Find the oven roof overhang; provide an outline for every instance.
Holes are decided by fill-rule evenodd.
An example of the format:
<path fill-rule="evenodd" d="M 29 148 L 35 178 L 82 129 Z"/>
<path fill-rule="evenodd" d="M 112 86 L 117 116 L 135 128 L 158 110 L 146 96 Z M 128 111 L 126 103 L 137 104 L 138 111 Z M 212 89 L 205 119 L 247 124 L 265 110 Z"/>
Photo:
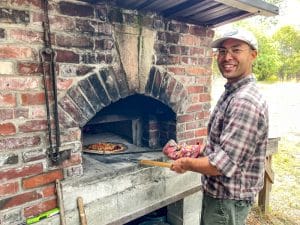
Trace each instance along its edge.
<path fill-rule="evenodd" d="M 258 15 L 265 16 L 275 16 L 279 14 L 279 8 L 276 6 L 261 0 L 114 0 L 115 4 L 120 7 L 141 11 L 154 12 L 164 17 L 184 22 L 198 25 L 206 27 L 215 27 L 246 18 Z M 82 0 L 93 3 L 102 2 L 104 0 Z"/>

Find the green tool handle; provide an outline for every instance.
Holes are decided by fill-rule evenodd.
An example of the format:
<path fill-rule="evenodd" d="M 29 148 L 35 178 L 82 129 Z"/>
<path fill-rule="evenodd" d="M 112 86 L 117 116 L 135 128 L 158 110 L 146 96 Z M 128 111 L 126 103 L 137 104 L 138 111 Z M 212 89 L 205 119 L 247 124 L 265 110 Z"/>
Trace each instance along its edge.
<path fill-rule="evenodd" d="M 59 208 L 56 208 L 52 209 L 48 211 L 42 213 L 37 216 L 29 218 L 26 220 L 26 224 L 32 224 L 38 222 L 42 220 L 50 217 L 59 213 Z"/>

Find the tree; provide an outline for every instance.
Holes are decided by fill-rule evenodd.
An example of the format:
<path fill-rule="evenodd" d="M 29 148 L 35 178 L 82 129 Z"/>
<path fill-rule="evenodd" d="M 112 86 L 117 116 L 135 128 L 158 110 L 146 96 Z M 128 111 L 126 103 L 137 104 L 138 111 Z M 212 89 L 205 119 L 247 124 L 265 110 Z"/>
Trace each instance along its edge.
<path fill-rule="evenodd" d="M 282 62 L 281 62 L 279 53 L 272 39 L 260 31 L 256 30 L 252 30 L 252 31 L 255 35 L 257 37 L 259 49 L 258 50 L 258 57 L 254 64 L 254 66 L 253 70 L 258 80 L 268 80 L 272 78 L 273 77 L 277 77 L 278 72 L 282 65 Z"/>
<path fill-rule="evenodd" d="M 279 73 L 282 79 L 289 79 L 296 78 L 296 76 L 300 74 L 300 31 L 291 26 L 286 26 L 282 27 L 273 35 L 273 39 L 279 52 L 280 52 L 280 59 L 282 63 L 281 67 L 279 69 Z"/>

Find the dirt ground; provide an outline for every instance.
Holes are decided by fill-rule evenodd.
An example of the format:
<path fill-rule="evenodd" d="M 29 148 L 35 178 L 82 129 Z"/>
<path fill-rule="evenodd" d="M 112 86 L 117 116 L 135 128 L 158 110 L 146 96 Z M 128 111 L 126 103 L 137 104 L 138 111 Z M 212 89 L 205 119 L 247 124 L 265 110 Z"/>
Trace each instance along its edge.
<path fill-rule="evenodd" d="M 261 214 L 257 206 L 257 205 L 253 207 L 249 217 L 247 225 L 299 225 L 300 223 L 300 188 L 299 190 L 300 182 L 300 150 L 299 152 L 300 144 L 300 133 L 296 134 L 291 134 L 291 133 L 286 136 L 282 137 L 279 143 L 279 150 L 273 157 L 273 170 L 275 174 L 275 180 L 271 190 L 270 199 L 269 212 L 265 215 Z"/>

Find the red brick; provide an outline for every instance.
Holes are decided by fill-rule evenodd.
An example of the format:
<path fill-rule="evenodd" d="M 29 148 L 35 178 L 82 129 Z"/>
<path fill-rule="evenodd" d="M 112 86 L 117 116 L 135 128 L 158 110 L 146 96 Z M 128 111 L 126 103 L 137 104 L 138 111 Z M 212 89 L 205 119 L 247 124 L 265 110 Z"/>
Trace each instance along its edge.
<path fill-rule="evenodd" d="M 95 48 L 101 50 L 112 50 L 113 46 L 114 48 L 114 43 L 112 39 L 99 39 L 101 40 L 96 40 L 95 43 Z"/>
<path fill-rule="evenodd" d="M 170 56 L 166 57 L 168 58 L 168 64 L 174 64 L 172 65 L 176 64 L 179 64 L 180 62 L 180 57 L 178 56 Z"/>
<path fill-rule="evenodd" d="M 60 101 L 59 103 L 63 110 L 62 111 L 68 112 L 68 113 L 72 118 L 75 121 L 80 121 L 84 120 L 84 117 L 80 111 L 77 107 L 77 106 L 70 97 L 67 96 L 69 95 L 65 95 Z"/>
<path fill-rule="evenodd" d="M 181 101 L 186 98 L 189 96 L 187 96 L 188 94 L 186 90 L 183 90 L 180 94 L 180 100 L 181 98 L 180 102 Z M 177 104 L 180 105 L 179 101 Z"/>
<path fill-rule="evenodd" d="M 201 75 L 205 74 L 205 69 L 201 67 L 187 67 L 186 69 L 186 73 L 190 75 Z"/>
<path fill-rule="evenodd" d="M 20 91 L 26 90 L 30 90 L 38 88 L 40 85 L 40 78 L 28 77 L 0 77 L 0 89 L 3 90 L 22 90 Z"/>
<path fill-rule="evenodd" d="M 199 103 L 199 95 L 190 95 L 191 99 L 190 97 L 190 104 L 194 104 Z"/>
<path fill-rule="evenodd" d="M 12 107 L 16 106 L 16 98 L 14 94 L 1 94 L 0 92 L 0 107 Z"/>
<path fill-rule="evenodd" d="M 45 104 L 45 96 L 44 92 L 39 92 L 41 93 L 26 93 L 21 95 L 21 104 L 25 106 L 26 105 L 41 105 Z"/>
<path fill-rule="evenodd" d="M 180 102 L 178 102 L 178 99 L 180 99 L 182 93 L 185 92 L 183 84 L 182 84 L 178 82 L 177 81 L 174 91 L 171 93 L 173 94 L 169 97 L 172 99 L 174 99 L 173 102 L 176 98 L 176 102 L 178 106 Z"/>
<path fill-rule="evenodd" d="M 189 114 L 187 115 L 181 115 L 177 117 L 177 121 L 178 123 L 189 122 L 194 120 L 194 115 L 193 114 Z"/>
<path fill-rule="evenodd" d="M 192 130 L 196 129 L 199 125 L 199 122 L 198 121 L 194 121 L 192 122 L 186 123 L 186 130 Z"/>
<path fill-rule="evenodd" d="M 28 189 L 37 187 L 48 184 L 55 181 L 57 179 L 63 179 L 63 174 L 62 170 L 53 170 L 55 171 L 51 171 L 34 176 L 27 178 L 23 178 L 22 183 L 22 185 L 24 189 Z"/>
<path fill-rule="evenodd" d="M 198 37 L 191 35 L 184 35 L 182 36 L 181 36 L 180 40 L 180 44 L 187 46 L 200 46 L 200 42 L 201 43 L 200 37 Z"/>
<path fill-rule="evenodd" d="M 30 120 L 32 121 L 27 121 L 24 123 L 19 125 L 19 131 L 21 132 L 25 132 L 25 133 L 27 132 L 42 131 L 47 129 L 47 121 L 45 120 Z"/>
<path fill-rule="evenodd" d="M 195 119 L 198 120 L 204 119 L 205 115 L 205 113 L 203 112 L 196 112 L 195 115 Z"/>
<path fill-rule="evenodd" d="M 204 49 L 202 48 L 191 48 L 190 53 L 191 56 L 195 55 L 198 56 L 203 56 L 204 54 Z"/>
<path fill-rule="evenodd" d="M 196 144 L 200 144 L 201 145 L 205 144 L 205 139 L 204 138 L 201 138 L 197 139 L 197 140 Z"/>
<path fill-rule="evenodd" d="M 180 140 L 190 139 L 195 137 L 194 131 L 188 131 L 184 132 L 178 132 L 177 134 L 177 138 Z"/>
<path fill-rule="evenodd" d="M 59 90 L 68 90 L 73 83 L 73 79 L 60 79 L 62 78 L 58 79 L 57 84 L 58 91 Z"/>
<path fill-rule="evenodd" d="M 50 185 L 42 189 L 43 197 L 46 198 L 51 196 L 55 196 L 56 194 L 55 185 L 53 184 L 51 185 Z"/>
<path fill-rule="evenodd" d="M 171 97 L 169 96 L 171 96 L 173 91 L 174 91 L 175 85 L 176 87 L 177 81 L 173 78 L 171 78 L 167 86 L 166 92 L 167 96 Z"/>
<path fill-rule="evenodd" d="M 77 128 L 78 129 L 69 129 L 65 131 L 67 132 L 62 132 L 61 135 L 61 141 L 64 142 L 69 142 L 80 141 L 81 139 L 81 130 Z"/>
<path fill-rule="evenodd" d="M 207 136 L 207 129 L 205 128 L 201 128 L 203 129 L 199 129 L 195 131 L 195 136 L 198 137 Z"/>
<path fill-rule="evenodd" d="M 191 34 L 203 37 L 206 37 L 208 29 L 204 27 L 196 26 L 192 25 L 189 30 L 189 31 Z"/>
<path fill-rule="evenodd" d="M 0 210 L 2 210 L 10 208 L 24 204 L 38 199 L 42 197 L 41 194 L 40 194 L 35 191 L 31 192 L 29 192 L 21 194 L 4 199 L 0 200 Z"/>
<path fill-rule="evenodd" d="M 11 135 L 16 133 L 16 128 L 14 124 L 12 123 L 3 123 L 1 124 L 0 125 L 0 135 L 4 135 L 3 136 L 7 135 Z"/>
<path fill-rule="evenodd" d="M 0 196 L 11 195 L 17 193 L 19 191 L 19 187 L 18 182 L 11 182 L 13 183 L 8 183 L 0 184 Z"/>
<path fill-rule="evenodd" d="M 89 49 L 93 49 L 93 43 L 92 39 L 91 39 L 87 37 L 80 37 L 60 36 L 57 35 L 56 38 L 56 44 L 61 47 L 70 48 L 74 48 Z"/>
<path fill-rule="evenodd" d="M 24 137 L 10 138 L 0 139 L 0 150 L 6 150 L 13 149 L 13 150 L 26 147 L 26 148 L 31 147 L 35 147 L 40 145 L 41 143 L 41 138 L 38 136 L 32 136 L 28 137 Z"/>
<path fill-rule="evenodd" d="M 26 75 L 30 74 L 43 73 L 42 68 L 39 64 L 35 63 L 29 63 L 19 62 L 18 65 L 18 71 L 20 74 L 24 74 Z"/>
<path fill-rule="evenodd" d="M 206 112 L 204 112 L 204 118 L 209 118 L 210 116 L 210 112 L 208 111 Z"/>
<path fill-rule="evenodd" d="M 28 165 L 23 167 L 10 169 L 0 171 L 0 176 L 1 180 L 3 180 L 16 179 L 16 178 L 29 176 L 41 173 L 43 171 L 43 167 L 42 163 L 38 163 L 40 164 Z"/>
<path fill-rule="evenodd" d="M 194 145 L 198 144 L 202 145 L 204 142 L 203 138 L 199 138 L 190 140 L 186 141 L 182 141 L 188 145 Z"/>
<path fill-rule="evenodd" d="M 82 158 L 80 153 L 75 153 L 77 154 L 72 154 L 70 158 L 70 159 L 64 161 L 62 165 L 64 166 L 62 167 L 70 167 L 76 165 L 78 165 L 82 163 Z"/>
<path fill-rule="evenodd" d="M 74 63 L 79 63 L 79 55 L 71 51 L 61 50 L 57 50 L 57 59 L 56 57 L 57 62 Z"/>
<path fill-rule="evenodd" d="M 196 104 L 192 105 L 185 111 L 189 113 L 190 112 L 196 112 L 204 110 L 203 109 L 202 105 L 200 104 Z"/>
<path fill-rule="evenodd" d="M 203 85 L 204 86 L 210 86 L 211 84 L 211 76 L 207 75 L 202 75 L 204 76 L 197 76 L 195 79 L 195 83 L 198 83 Z"/>
<path fill-rule="evenodd" d="M 74 18 L 64 16 L 60 16 L 56 15 L 56 16 L 50 18 L 51 29 L 56 30 L 60 30 L 66 32 L 66 31 L 70 31 L 74 32 L 75 26 L 75 24 L 77 20 L 78 19 L 74 20 Z M 40 18 L 36 18 L 36 20 L 40 21 Z"/>
<path fill-rule="evenodd" d="M 20 6 L 25 7 L 34 6 L 38 8 L 42 8 L 41 5 L 41 1 L 39 0 L 12 0 L 10 1 L 12 5 Z"/>
<path fill-rule="evenodd" d="M 204 89 L 204 87 L 202 86 L 191 86 L 187 87 L 187 89 L 189 94 L 199 93 L 203 93 Z"/>
<path fill-rule="evenodd" d="M 14 118 L 19 119 L 19 118 L 23 119 L 25 118 L 29 118 L 29 109 L 27 108 L 16 108 L 14 111 Z"/>
<path fill-rule="evenodd" d="M 59 5 L 59 11 L 64 15 L 80 17 L 86 17 L 93 18 L 94 16 L 94 12 L 93 7 L 90 6 L 92 5 L 85 5 L 72 3 L 68 2 L 64 2 L 62 1 Z"/>
<path fill-rule="evenodd" d="M 193 76 L 180 76 L 176 77 L 177 81 L 181 83 L 183 85 L 188 87 L 189 86 L 195 83 L 195 77 Z"/>
<path fill-rule="evenodd" d="M 64 111 L 59 105 L 58 111 L 60 124 L 61 126 L 61 128 L 65 128 L 65 129 L 78 127 L 78 123 L 74 121 L 66 111 Z M 62 140 L 64 138 L 68 139 L 70 136 L 72 139 L 72 135 L 63 134 L 65 135 L 62 136 Z M 61 142 L 66 142 L 64 141 L 63 141 Z M 64 136 L 66 137 L 63 137 Z"/>
<path fill-rule="evenodd" d="M 50 200 L 44 201 L 29 207 L 24 208 L 24 216 L 27 218 L 31 216 L 35 216 L 41 213 L 52 209 L 57 207 L 57 203 L 56 199 L 52 199 Z"/>
<path fill-rule="evenodd" d="M 169 66 L 168 71 L 175 74 L 176 75 L 183 75 L 185 71 L 186 70 L 182 67 L 170 67 Z"/>
<path fill-rule="evenodd" d="M 37 32 L 26 30 L 17 29 L 13 29 L 9 31 L 10 37 L 10 38 L 15 40 L 20 41 L 31 44 L 39 44 L 43 43 L 43 34 L 39 32 Z"/>
<path fill-rule="evenodd" d="M 200 94 L 199 97 L 199 101 L 202 102 L 210 102 L 211 99 L 210 94 Z"/>
<path fill-rule="evenodd" d="M 34 58 L 34 53 L 32 49 L 27 47 L 8 46 L 0 46 L 0 58 L 5 59 L 16 59 L 20 60 L 24 59 L 29 60 L 27 59 L 33 60 Z"/>
<path fill-rule="evenodd" d="M 182 57 L 181 60 L 181 62 L 190 66 L 193 65 L 197 65 L 198 60 L 197 59 L 196 57 Z M 186 68 L 186 73 L 189 74 L 190 74 L 190 71 L 187 71 L 188 68 Z"/>
<path fill-rule="evenodd" d="M 22 156 L 23 162 L 27 163 L 28 162 L 32 162 L 38 160 L 44 159 L 47 158 L 47 153 L 42 149 L 35 149 L 31 150 L 28 151 L 24 152 L 23 152 Z"/>
<path fill-rule="evenodd" d="M 31 111 L 31 112 L 29 116 L 29 118 L 34 119 L 39 119 L 44 118 L 42 119 L 46 118 L 46 110 L 44 105 L 40 105 L 36 106 L 32 106 L 30 107 Z M 28 118 L 28 117 L 24 117 L 27 118 Z"/>
<path fill-rule="evenodd" d="M 4 121 L 6 120 L 13 119 L 14 117 L 14 110 L 12 109 L 0 109 L 0 121 Z"/>

